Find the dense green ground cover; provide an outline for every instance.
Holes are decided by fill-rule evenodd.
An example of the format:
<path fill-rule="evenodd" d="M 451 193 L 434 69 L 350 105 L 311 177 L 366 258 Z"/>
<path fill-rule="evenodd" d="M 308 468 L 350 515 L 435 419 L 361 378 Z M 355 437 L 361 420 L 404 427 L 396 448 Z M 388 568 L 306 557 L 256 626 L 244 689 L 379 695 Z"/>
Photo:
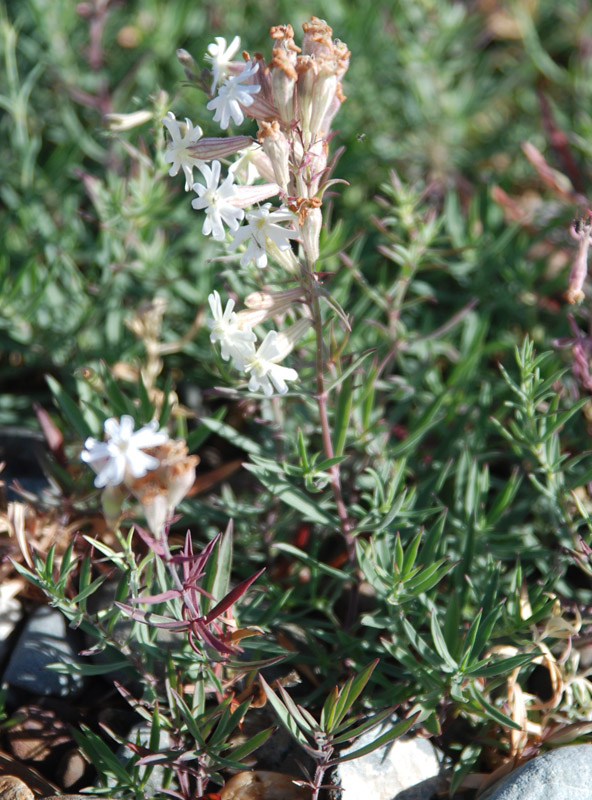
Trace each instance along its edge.
<path fill-rule="evenodd" d="M 172 417 L 171 430 L 201 456 L 198 478 L 238 458 L 249 465 L 181 504 L 182 524 L 202 544 L 234 519 L 234 577 L 243 579 L 265 565 L 267 571 L 238 604 L 237 617 L 266 631 L 248 647 L 255 659 L 279 652 L 268 632 L 290 622 L 300 627 L 305 645 L 295 660 L 312 670 L 314 681 L 301 687 L 299 699 L 314 714 L 335 683 L 380 657 L 361 702 L 375 711 L 399 703 L 402 716 L 420 712 L 418 720 L 452 758 L 455 788 L 470 771 L 491 771 L 505 758 L 531 754 L 548 741 L 577 741 L 592 725 L 592 689 L 580 664 L 578 644 L 589 631 L 590 586 L 589 384 L 573 367 L 574 324 L 588 331 L 590 298 L 571 308 L 563 298 L 578 245 L 569 234 L 570 220 L 586 207 L 592 140 L 592 14 L 588 3 L 529 2 L 468 4 L 437 1 L 375 3 L 370 13 L 345 0 L 301 4 L 295 19 L 289 2 L 173 2 L 75 3 L 70 0 L 15 0 L 0 7 L 1 94 L 0 225 L 0 423 L 36 428 L 34 401 L 48 410 L 65 439 L 66 461 L 54 468 L 70 513 L 100 508 L 90 474 L 82 473 L 78 458 L 84 435 L 101 436 L 103 419 L 137 408 L 138 423 L 149 421 L 153 407 L 134 370 L 147 364 L 146 345 L 126 324 L 148 302 L 167 300 L 159 340 L 171 345 L 153 374 L 156 389 L 175 392 L 189 413 Z M 252 399 L 215 353 L 204 321 L 211 290 L 245 293 L 282 278 L 238 267 L 219 244 L 205 237 L 178 180 L 168 178 L 162 118 L 170 108 L 216 135 L 204 92 L 187 82 L 174 53 L 184 47 L 199 62 L 214 36 L 241 36 L 243 48 L 268 53 L 268 27 L 290 21 L 296 29 L 312 14 L 325 18 L 353 53 L 332 148 L 345 147 L 334 174 L 348 183 L 334 186 L 320 253 L 326 288 L 350 319 L 351 333 L 327 310 L 329 409 L 344 495 L 356 539 L 356 562 L 343 555 L 314 403 L 314 349 L 303 345 L 296 354 L 301 382 L 283 400 Z M 107 116 L 144 110 L 153 116 L 134 129 L 117 131 Z M 62 587 L 59 603 L 75 617 L 72 595 Z M 120 780 L 121 792 L 137 793 L 131 767 L 129 785 Z M 179 669 L 196 679 L 187 652 Z M 592 348 L 582 332 L 583 363 Z M 356 602 L 358 585 L 370 601 Z M 192 737 L 180 714 L 183 737 Z"/>

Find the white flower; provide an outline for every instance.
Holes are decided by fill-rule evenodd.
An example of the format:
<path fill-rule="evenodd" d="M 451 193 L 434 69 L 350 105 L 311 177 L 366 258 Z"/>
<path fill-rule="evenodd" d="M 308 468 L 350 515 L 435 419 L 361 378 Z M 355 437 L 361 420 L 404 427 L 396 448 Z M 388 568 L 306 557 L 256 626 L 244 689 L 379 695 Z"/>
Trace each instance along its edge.
<path fill-rule="evenodd" d="M 242 254 L 240 264 L 244 267 L 253 259 L 258 268 L 263 268 L 267 266 L 268 261 L 266 249 L 267 240 L 271 240 L 281 252 L 290 249 L 290 239 L 298 238 L 298 232 L 279 226 L 278 222 L 292 221 L 294 217 L 293 212 L 282 210 L 270 211 L 271 204 L 267 203 L 265 205 L 246 214 L 247 223 L 239 228 L 230 247 L 233 250 L 238 248 L 241 244 L 248 242 L 246 251 Z"/>
<path fill-rule="evenodd" d="M 182 167 L 185 177 L 185 190 L 189 191 L 193 184 L 193 167 L 201 167 L 204 162 L 190 153 L 188 147 L 197 143 L 202 136 L 202 129 L 198 126 L 194 127 L 191 121 L 186 117 L 184 134 L 182 135 L 182 126 L 176 119 L 174 114 L 169 111 L 167 115 L 162 121 L 169 132 L 171 139 L 164 157 L 166 162 L 173 163 L 168 174 L 174 177 Z"/>
<path fill-rule="evenodd" d="M 158 424 L 156 420 L 134 432 L 134 419 L 128 415 L 122 415 L 120 422 L 113 418 L 107 419 L 103 425 L 108 441 L 100 442 L 90 436 L 84 443 L 85 449 L 81 454 L 81 459 L 98 473 L 94 483 L 97 488 L 122 484 L 129 473 L 134 478 L 143 477 L 148 471 L 158 468 L 159 460 L 142 451 L 148 448 L 159 446 L 169 438 L 165 431 L 158 431 Z"/>
<path fill-rule="evenodd" d="M 223 222 L 227 224 L 231 231 L 235 231 L 239 226 L 239 222 L 244 218 L 244 211 L 229 201 L 235 197 L 233 175 L 229 175 L 219 187 L 221 166 L 219 161 L 213 161 L 211 168 L 207 165 L 200 166 L 200 170 L 207 184 L 193 183 L 193 189 L 199 196 L 192 201 L 193 209 L 205 209 L 206 217 L 201 231 L 206 235 L 212 234 L 214 239 L 220 241 L 225 237 Z"/>
<path fill-rule="evenodd" d="M 208 326 L 211 330 L 210 339 L 212 343 L 219 341 L 221 346 L 221 356 L 227 362 L 231 357 L 236 368 L 242 370 L 246 361 L 251 358 L 255 351 L 253 344 L 256 340 L 256 336 L 248 326 L 239 326 L 237 315 L 234 311 L 234 300 L 229 299 L 223 313 L 221 301 L 218 291 L 215 291 L 208 296 L 208 300 L 213 318 L 208 320 Z"/>
<path fill-rule="evenodd" d="M 240 36 L 235 36 L 231 43 L 227 47 L 225 38 L 221 37 L 216 37 L 214 42 L 208 46 L 208 54 L 205 55 L 205 59 L 210 61 L 212 70 L 213 80 L 211 91 L 214 92 L 219 82 L 229 74 L 229 68 L 233 58 L 240 48 Z"/>
<path fill-rule="evenodd" d="M 215 111 L 214 121 L 220 123 L 221 130 L 227 129 L 231 118 L 236 125 L 240 125 L 244 119 L 243 107 L 249 107 L 254 101 L 252 95 L 260 91 L 260 86 L 252 84 L 244 85 L 243 82 L 253 76 L 257 71 L 259 65 L 248 61 L 240 74 L 227 77 L 218 90 L 218 95 L 207 104 L 207 109 Z"/>
<path fill-rule="evenodd" d="M 298 376 L 296 370 L 282 366 L 277 363 L 285 354 L 285 348 L 279 347 L 277 342 L 278 336 L 277 331 L 270 331 L 257 350 L 247 362 L 244 368 L 246 372 L 250 374 L 248 389 L 254 392 L 260 389 L 267 396 L 272 396 L 274 389 L 280 394 L 284 394 L 289 390 L 286 381 L 296 380 Z"/>

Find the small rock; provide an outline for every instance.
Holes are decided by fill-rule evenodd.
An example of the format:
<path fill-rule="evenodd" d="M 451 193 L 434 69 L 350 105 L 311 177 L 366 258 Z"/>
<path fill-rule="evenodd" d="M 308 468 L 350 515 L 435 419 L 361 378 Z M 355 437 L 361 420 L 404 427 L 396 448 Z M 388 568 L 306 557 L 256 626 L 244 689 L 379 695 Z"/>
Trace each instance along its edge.
<path fill-rule="evenodd" d="M 0 777 L 0 800 L 34 800 L 34 795 L 30 788 L 20 779 L 11 775 L 4 775 Z"/>
<path fill-rule="evenodd" d="M 149 665 L 149 669 L 153 669 L 155 674 L 160 677 L 164 677 L 166 670 L 167 659 L 164 653 L 168 653 L 175 645 L 179 646 L 184 640 L 185 636 L 183 632 L 170 631 L 166 629 L 158 628 L 153 643 L 145 648 L 146 652 L 151 651 L 153 655 L 153 663 Z M 88 598 L 87 607 L 89 613 L 96 614 L 106 609 L 112 608 L 115 601 L 119 580 L 110 580 L 104 582 L 93 595 Z M 135 694 L 141 694 L 143 688 L 137 672 L 131 666 L 117 669 L 105 673 L 105 679 L 110 680 L 116 680 Z M 130 640 L 131 630 L 135 623 L 128 617 L 122 614 L 116 621 L 111 630 L 112 637 L 120 644 L 127 644 Z M 95 664 L 105 665 L 122 660 L 122 654 L 113 646 L 109 645 L 105 649 L 94 654 L 91 658 Z M 96 645 L 97 639 L 89 633 L 85 633 L 86 646 L 90 649 Z M 134 643 L 136 649 L 141 645 Z"/>
<path fill-rule="evenodd" d="M 0 775 L 4 776 L 11 775 L 20 778 L 37 796 L 50 795 L 55 794 L 57 788 L 55 785 L 44 778 L 34 769 L 22 763 L 6 753 L 0 751 Z"/>
<path fill-rule="evenodd" d="M 61 794 L 57 795 L 47 795 L 40 800 L 114 800 L 114 798 L 93 796 L 88 794 Z"/>
<path fill-rule="evenodd" d="M 83 779 L 90 778 L 90 766 L 89 764 L 78 749 L 72 749 L 65 753 L 58 766 L 57 772 L 60 784 L 66 789 L 70 789 L 77 786 Z"/>
<path fill-rule="evenodd" d="M 524 764 L 499 781 L 480 798 L 480 800 L 551 800 L 589 800 L 592 796 L 592 744 L 572 745 L 555 749 L 538 756 Z"/>
<path fill-rule="evenodd" d="M 225 785 L 220 792 L 220 800 L 310 800 L 311 796 L 310 789 L 298 786 L 294 783 L 295 777 L 281 773 L 262 771 L 256 771 L 240 772 L 233 776 Z"/>
<path fill-rule="evenodd" d="M 38 432 L 14 426 L 1 426 L 0 431 L 0 462 L 5 461 L 6 465 L 1 478 L 6 482 L 6 495 L 8 500 L 22 500 L 19 494 L 12 489 L 12 484 L 15 480 L 26 490 L 35 494 L 40 494 L 49 484 L 41 466 L 43 457 L 47 450 L 44 436 Z"/>
<path fill-rule="evenodd" d="M 374 800 L 431 800 L 442 786 L 441 769 L 441 759 L 437 751 L 428 739 L 417 736 L 407 736 L 396 740 L 362 757 L 341 763 L 338 768 L 337 776 L 341 784 L 341 795 L 338 789 L 334 794 L 342 800 L 360 800 L 360 798 L 370 798 Z M 373 742 L 397 723 L 396 718 L 364 734 L 349 749 L 340 751 L 342 756 L 352 753 Z"/>
<path fill-rule="evenodd" d="M 151 773 L 144 787 L 144 797 L 149 798 L 158 793 L 163 789 L 165 768 L 161 765 L 157 765 L 152 767 Z M 150 739 L 150 727 L 145 723 L 139 723 L 131 729 L 126 740 L 143 747 L 148 747 Z M 118 758 L 124 763 L 136 755 L 128 746 L 123 746 L 117 752 Z M 170 738 L 167 730 L 160 730 L 159 750 L 170 748 Z M 144 766 L 139 768 L 140 779 L 143 780 L 145 774 L 149 767 Z M 110 784 L 108 779 L 108 785 L 115 785 L 116 781 Z"/>
<path fill-rule="evenodd" d="M 41 696 L 71 697 L 83 688 L 83 677 L 77 673 L 65 674 L 48 669 L 49 664 L 59 662 L 65 664 L 73 664 L 78 662 L 77 649 L 73 642 L 72 632 L 68 630 L 65 617 L 59 610 L 42 605 L 28 619 L 11 655 L 2 680 L 13 686 Z"/>
<path fill-rule="evenodd" d="M 55 711 L 35 705 L 20 707 L 15 713 L 16 723 L 10 726 L 7 732 L 10 748 L 14 756 L 22 761 L 43 762 L 54 753 L 54 749 L 72 741 L 67 725 L 57 715 Z"/>
<path fill-rule="evenodd" d="M 22 617 L 22 608 L 20 602 L 14 597 L 21 585 L 21 581 L 6 581 L 0 585 L 0 663 L 3 661 L 7 653 L 7 640 Z"/>

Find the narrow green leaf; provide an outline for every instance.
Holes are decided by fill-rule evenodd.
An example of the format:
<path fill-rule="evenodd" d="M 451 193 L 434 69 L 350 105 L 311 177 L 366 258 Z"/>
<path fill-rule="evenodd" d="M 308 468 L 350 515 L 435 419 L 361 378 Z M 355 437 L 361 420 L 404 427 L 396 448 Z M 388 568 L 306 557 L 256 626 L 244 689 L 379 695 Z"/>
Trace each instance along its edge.
<path fill-rule="evenodd" d="M 283 703 L 278 697 L 262 676 L 260 676 L 260 682 L 271 705 L 284 726 L 300 744 L 307 745 L 308 740 L 291 714 Z"/>
<path fill-rule="evenodd" d="M 46 375 L 46 381 L 58 406 L 67 420 L 81 438 L 85 439 L 93 434 L 75 402 L 52 376 Z"/>
<path fill-rule="evenodd" d="M 406 576 L 414 565 L 416 560 L 423 533 L 419 531 L 407 548 L 405 552 L 402 567 L 402 575 Z"/>
<path fill-rule="evenodd" d="M 227 756 L 234 761 L 240 761 L 265 743 L 276 730 L 273 728 L 269 728 L 258 732 L 247 741 L 230 752 Z"/>
<path fill-rule="evenodd" d="M 311 499 L 299 489 L 289 483 L 278 475 L 270 472 L 264 467 L 253 464 L 247 463 L 243 467 L 254 474 L 267 490 L 283 502 L 298 511 L 303 519 L 339 530 L 339 521 L 316 502 Z"/>
<path fill-rule="evenodd" d="M 262 450 L 259 444 L 247 437 L 237 431 L 229 425 L 215 418 L 201 418 L 200 422 L 203 427 L 227 440 L 235 446 L 249 453 L 256 455 L 262 455 Z"/>
<path fill-rule="evenodd" d="M 328 394 L 340 385 L 354 372 L 359 368 L 366 358 L 374 352 L 375 352 L 373 348 L 363 353 L 356 359 L 332 382 L 326 387 L 326 391 Z"/>
<path fill-rule="evenodd" d="M 401 444 L 391 447 L 389 455 L 393 458 L 400 456 L 416 448 L 417 445 L 428 432 L 432 428 L 442 419 L 441 409 L 445 401 L 447 396 L 444 394 L 432 404 L 419 421 L 417 425 L 409 434 Z"/>
<path fill-rule="evenodd" d="M 420 712 L 419 712 L 407 719 L 400 722 L 384 734 L 380 736 L 373 742 L 345 756 L 342 755 L 330 761 L 329 764 L 331 766 L 361 757 L 376 750 L 401 736 L 408 731 L 415 722 L 419 716 Z"/>
<path fill-rule="evenodd" d="M 491 719 L 504 727 L 508 727 L 517 730 L 521 730 L 521 726 L 499 710 L 485 699 L 474 684 L 470 682 L 468 689 L 469 694 L 473 699 L 482 709 L 486 715 Z"/>
<path fill-rule="evenodd" d="M 589 402 L 589 398 L 585 397 L 574 403 L 572 407 L 561 413 L 551 422 L 550 420 L 549 428 L 541 439 L 541 443 L 547 442 L 571 417 L 585 406 Z"/>
<path fill-rule="evenodd" d="M 190 453 L 196 451 L 208 438 L 211 435 L 212 431 L 208 426 L 202 423 L 194 430 L 189 433 L 186 439 L 188 449 Z M 212 419 L 218 422 L 222 420 L 226 414 L 228 409 L 225 405 L 214 413 Z"/>
<path fill-rule="evenodd" d="M 329 732 L 341 723 L 344 717 L 349 711 L 366 686 L 374 670 L 379 662 L 379 659 L 375 659 L 362 670 L 357 676 L 349 678 L 344 685 L 339 693 L 339 698 L 336 704 L 334 716 L 331 727 L 326 729 Z"/>
<path fill-rule="evenodd" d="M 343 454 L 348 432 L 352 406 L 352 388 L 353 384 L 352 380 L 347 380 L 342 383 L 335 414 L 333 428 L 334 450 L 336 456 L 340 456 Z"/>
<path fill-rule="evenodd" d="M 430 622 L 430 628 L 435 648 L 438 653 L 446 665 L 451 670 L 455 671 L 459 668 L 457 663 L 450 653 L 447 646 L 439 623 L 437 617 L 437 612 L 433 603 L 427 602 L 431 617 Z"/>
<path fill-rule="evenodd" d="M 327 564 L 318 561 L 308 554 L 296 547 L 287 543 L 278 542 L 271 544 L 273 548 L 292 555 L 300 560 L 312 569 L 339 579 L 339 580 L 344 581 L 349 579 L 348 574 Z"/>

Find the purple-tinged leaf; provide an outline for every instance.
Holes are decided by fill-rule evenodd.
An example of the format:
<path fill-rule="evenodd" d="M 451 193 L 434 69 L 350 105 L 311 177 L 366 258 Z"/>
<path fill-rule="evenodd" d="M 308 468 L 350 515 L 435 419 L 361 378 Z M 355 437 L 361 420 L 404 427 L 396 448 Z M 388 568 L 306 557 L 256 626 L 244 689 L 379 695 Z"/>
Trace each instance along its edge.
<path fill-rule="evenodd" d="M 241 650 L 236 646 L 229 646 L 220 639 L 216 637 L 212 634 L 204 623 L 203 618 L 192 621 L 192 632 L 197 635 L 209 646 L 222 654 L 229 655 L 234 655 Z"/>
<path fill-rule="evenodd" d="M 208 623 L 223 613 L 239 599 L 247 590 L 254 581 L 264 572 L 265 568 L 263 568 L 256 573 L 239 584 L 232 590 L 218 603 L 214 607 L 204 618 L 204 622 Z"/>
<path fill-rule="evenodd" d="M 135 620 L 155 627 L 159 627 L 174 630 L 186 630 L 190 623 L 186 621 L 177 620 L 150 612 L 145 612 L 122 603 L 116 602 L 115 604 L 131 618 Z"/>
<path fill-rule="evenodd" d="M 165 556 L 165 549 L 162 543 L 160 542 L 144 529 L 136 524 L 134 527 L 135 531 L 150 549 L 154 551 L 159 557 L 164 558 Z"/>
<path fill-rule="evenodd" d="M 131 603 L 160 603 L 173 598 L 181 596 L 181 592 L 176 589 L 171 589 L 154 595 L 144 596 L 136 598 L 131 598 Z"/>

